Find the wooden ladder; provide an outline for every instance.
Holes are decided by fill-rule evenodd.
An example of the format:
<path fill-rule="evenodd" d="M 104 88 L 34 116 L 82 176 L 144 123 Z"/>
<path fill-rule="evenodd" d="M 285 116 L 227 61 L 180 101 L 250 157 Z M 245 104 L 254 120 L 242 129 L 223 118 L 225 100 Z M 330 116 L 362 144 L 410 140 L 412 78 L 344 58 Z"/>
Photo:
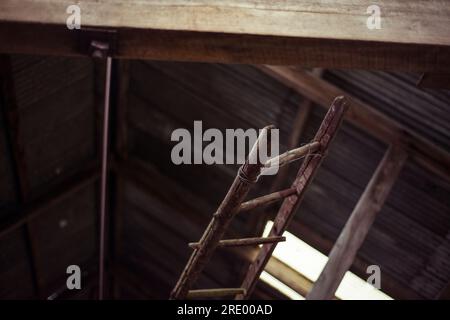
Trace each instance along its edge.
<path fill-rule="evenodd" d="M 333 102 L 322 122 L 312 142 L 302 147 L 291 150 L 263 163 L 259 161 L 248 161 L 256 158 L 262 143 L 266 143 L 272 126 L 264 128 L 261 132 L 245 163 L 239 168 L 238 173 L 222 203 L 214 214 L 209 224 L 199 242 L 189 244 L 193 251 L 176 285 L 170 294 L 170 299 L 209 298 L 216 297 L 228 297 L 233 296 L 237 299 L 245 299 L 250 296 L 260 275 L 271 256 L 278 242 L 286 240 L 282 235 L 295 213 L 302 199 L 307 188 L 324 158 L 331 143 L 343 119 L 347 106 L 345 97 L 337 97 Z M 217 247 L 241 246 L 263 244 L 257 257 L 250 265 L 240 288 L 229 288 L 190 290 L 190 288 L 198 278 Z M 281 199 L 284 199 L 274 221 L 269 237 L 234 239 L 221 240 L 233 217 L 240 212 L 247 211 Z M 262 170 L 278 162 L 279 167 L 303 157 L 304 159 L 295 179 L 290 188 L 275 192 L 249 201 L 243 202 L 252 185 L 256 183 Z"/>

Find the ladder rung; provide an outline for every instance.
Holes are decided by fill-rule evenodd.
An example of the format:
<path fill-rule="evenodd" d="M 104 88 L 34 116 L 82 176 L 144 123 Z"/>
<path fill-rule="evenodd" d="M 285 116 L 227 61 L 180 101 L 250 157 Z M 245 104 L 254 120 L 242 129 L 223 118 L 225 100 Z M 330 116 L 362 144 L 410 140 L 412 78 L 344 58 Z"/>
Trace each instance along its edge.
<path fill-rule="evenodd" d="M 245 296 L 246 290 L 242 288 L 219 288 L 217 289 L 205 289 L 193 290 L 189 290 L 187 296 L 188 299 L 199 298 L 209 298 L 218 297 L 233 296 L 239 294 L 244 294 Z"/>
<path fill-rule="evenodd" d="M 241 204 L 239 211 L 240 212 L 248 211 L 261 206 L 271 203 L 289 196 L 295 193 L 296 193 L 296 188 L 290 188 L 279 191 L 263 196 L 253 199 Z"/>
<path fill-rule="evenodd" d="M 256 245 L 260 244 L 269 243 L 281 242 L 286 240 L 286 238 L 282 236 L 275 236 L 273 237 L 260 237 L 250 238 L 232 239 L 228 239 L 219 241 L 218 246 L 220 247 L 243 246 L 252 245 Z M 194 248 L 192 249 L 197 249 L 201 246 L 199 242 L 195 242 L 193 243 L 189 243 L 189 247 Z"/>
<path fill-rule="evenodd" d="M 309 153 L 316 152 L 320 147 L 320 142 L 315 141 L 298 148 L 290 150 L 267 161 L 264 166 L 268 168 L 274 166 L 278 162 L 278 166 L 280 167 L 298 159 L 299 159 Z"/>

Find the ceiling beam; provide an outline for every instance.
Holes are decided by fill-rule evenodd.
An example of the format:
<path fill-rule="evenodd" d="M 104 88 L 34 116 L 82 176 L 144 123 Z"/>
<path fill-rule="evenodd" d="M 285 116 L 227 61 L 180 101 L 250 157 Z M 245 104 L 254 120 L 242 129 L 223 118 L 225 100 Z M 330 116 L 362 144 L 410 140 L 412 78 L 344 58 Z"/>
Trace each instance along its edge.
<path fill-rule="evenodd" d="M 338 238 L 329 255 L 328 260 L 318 279 L 309 293 L 306 298 L 310 300 L 323 300 L 333 298 L 335 293 L 345 274 L 351 266 L 374 221 L 376 216 L 381 210 L 408 156 L 403 149 L 391 146 L 386 152 L 349 218 Z"/>
<path fill-rule="evenodd" d="M 378 111 L 373 107 L 363 102 L 325 80 L 317 77 L 305 71 L 294 69 L 287 67 L 261 66 L 260 69 L 287 86 L 295 90 L 301 95 L 310 99 L 320 106 L 327 108 L 336 96 L 343 96 L 347 97 L 352 107 L 346 115 L 346 120 L 357 127 L 389 145 L 393 145 L 404 144 L 412 159 L 427 169 L 436 174 L 450 180 L 450 153 L 432 142 Z"/>
<path fill-rule="evenodd" d="M 450 22 L 450 10 L 446 3 L 438 0 L 431 0 L 426 3 L 418 0 L 404 1 L 383 0 L 378 2 L 381 13 L 381 28 L 372 30 L 366 26 L 371 14 L 367 13 L 368 5 L 341 0 L 325 6 L 321 1 L 296 2 L 292 1 L 274 2 L 236 0 L 220 1 L 201 0 L 194 2 L 171 0 L 163 2 L 154 0 L 127 0 L 105 1 L 86 0 L 79 4 L 81 12 L 81 27 L 98 27 L 118 30 L 118 51 L 115 57 L 129 58 L 259 64 L 293 64 L 311 67 L 376 69 L 416 71 L 450 71 L 450 38 L 447 27 Z M 86 55 L 77 50 L 80 31 L 66 28 L 67 7 L 74 4 L 72 0 L 22 0 L 20 7 L 15 0 L 2 0 L 0 4 L 0 52 L 69 55 Z"/>

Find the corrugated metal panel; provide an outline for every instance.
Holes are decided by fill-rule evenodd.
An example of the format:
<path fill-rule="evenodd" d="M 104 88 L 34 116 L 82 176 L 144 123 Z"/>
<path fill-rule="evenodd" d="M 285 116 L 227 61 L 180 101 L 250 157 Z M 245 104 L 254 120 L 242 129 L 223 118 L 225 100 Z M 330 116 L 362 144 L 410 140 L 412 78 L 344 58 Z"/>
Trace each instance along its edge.
<path fill-rule="evenodd" d="M 52 58 L 43 57 L 39 58 L 19 55 L 14 56 L 12 60 L 20 122 L 20 136 L 24 143 L 25 162 L 27 167 L 31 187 L 36 195 L 42 193 L 44 185 L 54 182 L 61 176 L 78 168 L 80 163 L 93 159 L 95 152 L 95 110 L 94 106 L 93 65 L 91 60 L 85 59 Z"/>
<path fill-rule="evenodd" d="M 362 71 L 350 71 L 332 70 L 325 72 L 324 78 L 345 90 L 417 133 L 448 150 L 450 150 L 450 91 L 424 90 L 418 89 L 415 84 L 418 76 L 410 74 Z"/>

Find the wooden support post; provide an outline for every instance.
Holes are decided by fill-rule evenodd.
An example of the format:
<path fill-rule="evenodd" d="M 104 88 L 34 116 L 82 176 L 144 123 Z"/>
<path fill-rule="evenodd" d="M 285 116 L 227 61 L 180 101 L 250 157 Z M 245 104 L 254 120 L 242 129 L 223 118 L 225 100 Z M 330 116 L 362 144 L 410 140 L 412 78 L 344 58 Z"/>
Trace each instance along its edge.
<path fill-rule="evenodd" d="M 282 199 L 295 193 L 296 193 L 296 189 L 294 188 L 289 188 L 280 191 L 274 192 L 270 194 L 253 199 L 242 203 L 239 209 L 239 212 L 247 212 L 251 210 L 274 202 Z"/>
<path fill-rule="evenodd" d="M 252 184 L 256 182 L 263 166 L 259 160 L 255 161 L 249 161 L 249 159 L 257 160 L 260 146 L 270 140 L 270 131 L 272 125 L 263 129 L 250 153 L 246 162 L 241 166 L 233 183 L 223 201 L 217 210 L 199 242 L 201 246 L 193 252 L 175 287 L 170 296 L 171 299 L 181 299 L 185 298 L 191 285 L 195 282 L 201 272 L 209 260 L 235 214 L 237 213 L 242 202 L 246 196 Z"/>
<path fill-rule="evenodd" d="M 339 285 L 345 273 L 350 267 L 372 224 L 378 212 L 380 212 L 384 203 L 388 196 L 407 158 L 407 155 L 403 148 L 396 146 L 391 146 L 386 152 L 365 190 L 358 202 L 334 246 L 330 253 L 328 261 L 318 280 L 306 298 L 312 300 L 331 299 Z"/>
<path fill-rule="evenodd" d="M 218 298 L 222 297 L 233 296 L 237 294 L 245 294 L 245 289 L 241 288 L 221 288 L 217 289 L 208 289 L 190 290 L 187 295 L 186 298 L 190 299 L 201 298 Z"/>
<path fill-rule="evenodd" d="M 220 247 L 231 247 L 242 246 L 257 245 L 261 244 L 268 243 L 282 242 L 286 240 L 286 238 L 282 236 L 279 236 L 275 237 L 256 237 L 252 238 L 232 239 L 220 240 L 217 246 Z M 189 247 L 194 248 L 192 249 L 197 249 L 201 246 L 199 242 L 194 242 L 196 243 L 189 243 Z"/>
<path fill-rule="evenodd" d="M 348 106 L 344 97 L 337 97 L 332 104 L 327 113 L 314 139 L 316 141 L 320 143 L 321 147 L 317 155 L 312 155 L 305 158 L 292 185 L 293 188 L 296 188 L 297 192 L 284 200 L 278 212 L 271 230 L 269 236 L 281 236 L 286 229 L 290 221 L 293 217 L 304 195 L 307 188 L 312 181 L 317 170 L 320 166 L 327 151 L 340 126 Z M 261 273 L 276 247 L 276 243 L 263 245 L 256 260 L 250 265 L 244 280 L 242 287 L 246 289 L 246 295 L 239 295 L 235 298 L 240 299 L 248 298 L 251 294 Z"/>

